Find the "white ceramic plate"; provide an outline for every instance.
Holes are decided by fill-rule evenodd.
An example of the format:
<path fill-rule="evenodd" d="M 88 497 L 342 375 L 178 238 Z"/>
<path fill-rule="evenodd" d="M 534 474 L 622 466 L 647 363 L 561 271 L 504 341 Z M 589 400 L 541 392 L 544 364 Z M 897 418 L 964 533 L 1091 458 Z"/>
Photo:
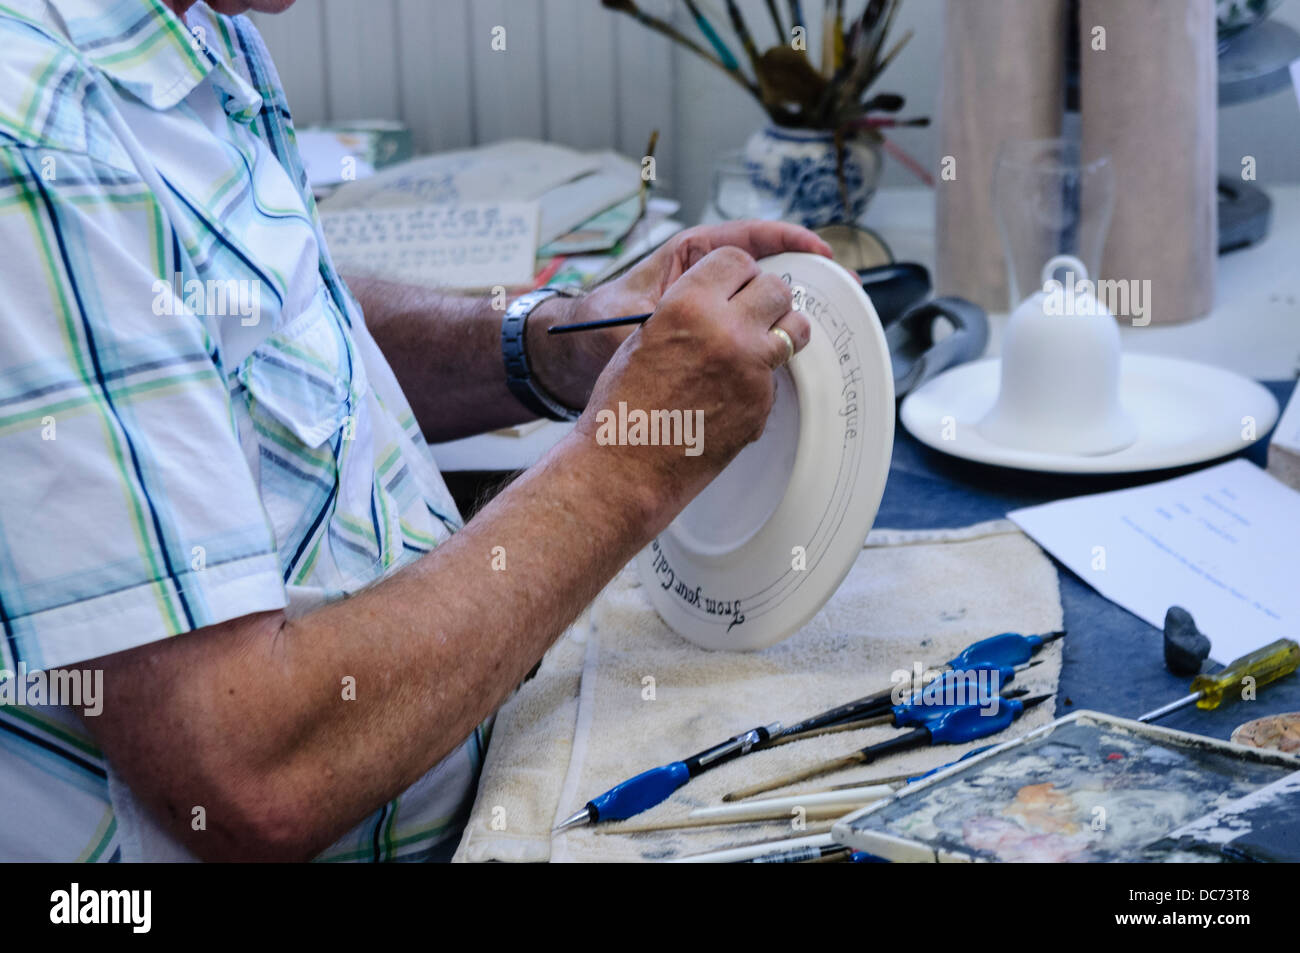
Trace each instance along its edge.
<path fill-rule="evenodd" d="M 1001 446 L 983 438 L 975 427 L 995 402 L 999 386 L 1000 361 L 996 359 L 962 365 L 943 373 L 905 398 L 899 411 L 902 424 L 919 441 L 939 451 L 968 460 L 1012 468 L 1046 472 L 1111 474 L 1166 469 L 1209 461 L 1242 450 L 1269 431 L 1277 420 L 1278 406 L 1273 394 L 1256 382 L 1220 368 L 1180 359 L 1125 353 L 1121 362 L 1120 401 L 1138 425 L 1138 439 L 1125 449 L 1109 454 L 1090 456 L 1035 452 Z"/>
<path fill-rule="evenodd" d="M 649 598 L 666 623 L 687 640 L 710 650 L 753 650 L 767 647 L 794 633 L 824 605 L 848 573 L 874 520 L 888 474 L 894 431 L 893 379 L 887 344 L 875 310 L 853 275 L 819 255 L 788 253 L 761 260 L 761 269 L 782 275 L 796 292 L 796 303 L 810 319 L 813 333 L 809 345 L 778 373 L 776 399 L 763 436 L 746 448 L 636 560 Z"/>

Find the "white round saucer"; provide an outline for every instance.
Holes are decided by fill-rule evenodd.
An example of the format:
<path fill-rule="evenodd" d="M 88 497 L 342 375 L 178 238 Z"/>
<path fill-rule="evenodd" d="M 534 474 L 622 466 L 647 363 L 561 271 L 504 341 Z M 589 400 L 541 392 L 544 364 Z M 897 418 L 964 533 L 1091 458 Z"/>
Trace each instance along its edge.
<path fill-rule="evenodd" d="M 893 379 L 887 344 L 877 314 L 854 276 L 830 260 L 812 254 L 786 253 L 759 261 L 761 270 L 782 275 L 795 291 L 796 306 L 811 319 L 811 343 L 778 372 L 775 404 L 762 437 L 743 451 L 636 560 L 649 599 L 666 623 L 685 639 L 710 650 L 753 650 L 767 647 L 794 633 L 820 610 L 848 573 L 874 520 L 888 473 L 894 433 Z"/>
<path fill-rule="evenodd" d="M 1136 441 L 1121 451 L 1093 456 L 1047 453 L 1005 447 L 985 439 L 976 426 L 996 401 L 1000 379 L 1000 359 L 964 364 L 941 374 L 905 398 L 900 409 L 900 421 L 915 438 L 934 449 L 963 459 L 1012 468 L 1046 472 L 1112 474 L 1165 469 L 1208 461 L 1240 451 L 1267 433 L 1277 420 L 1278 403 L 1271 393 L 1259 383 L 1223 369 L 1180 359 L 1126 353 L 1121 358 L 1120 401 L 1139 426 Z"/>

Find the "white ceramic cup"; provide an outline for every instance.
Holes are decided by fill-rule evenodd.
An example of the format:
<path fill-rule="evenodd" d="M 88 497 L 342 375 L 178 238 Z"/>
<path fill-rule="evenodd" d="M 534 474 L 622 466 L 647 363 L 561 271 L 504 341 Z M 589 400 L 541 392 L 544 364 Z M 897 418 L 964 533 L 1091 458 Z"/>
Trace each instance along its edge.
<path fill-rule="evenodd" d="M 1043 289 L 1026 298 L 1012 313 L 1003 336 L 999 395 L 994 406 L 977 426 L 982 437 L 1004 446 L 1038 452 L 1091 456 L 1117 452 L 1135 442 L 1138 428 L 1119 402 L 1120 338 L 1114 318 L 1096 298 L 1084 264 L 1072 255 L 1058 255 L 1047 262 L 1042 271 Z"/>

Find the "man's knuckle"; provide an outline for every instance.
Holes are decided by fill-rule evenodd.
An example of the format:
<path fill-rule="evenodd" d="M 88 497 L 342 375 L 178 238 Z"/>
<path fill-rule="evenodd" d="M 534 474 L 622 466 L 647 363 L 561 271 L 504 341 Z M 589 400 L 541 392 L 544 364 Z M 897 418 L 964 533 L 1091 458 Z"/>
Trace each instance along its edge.
<path fill-rule="evenodd" d="M 785 312 L 791 310 L 792 304 L 792 294 L 790 288 L 779 276 L 768 274 L 762 277 L 762 290 L 772 308 Z"/>
<path fill-rule="evenodd" d="M 697 233 L 693 234 L 687 233 L 682 238 L 678 247 L 678 252 L 685 267 L 689 268 L 706 256 L 709 251 L 707 239 L 702 235 Z"/>
<path fill-rule="evenodd" d="M 755 279 L 765 291 L 780 299 L 788 302 L 792 301 L 792 293 L 789 285 L 778 275 L 770 272 L 766 272 Z"/>
<path fill-rule="evenodd" d="M 807 317 L 796 313 L 790 323 L 792 335 L 798 348 L 806 346 L 811 341 L 811 324 Z"/>
<path fill-rule="evenodd" d="M 745 268 L 753 265 L 754 260 L 747 252 L 735 246 L 722 246 L 712 253 L 722 262 L 730 267 Z"/>

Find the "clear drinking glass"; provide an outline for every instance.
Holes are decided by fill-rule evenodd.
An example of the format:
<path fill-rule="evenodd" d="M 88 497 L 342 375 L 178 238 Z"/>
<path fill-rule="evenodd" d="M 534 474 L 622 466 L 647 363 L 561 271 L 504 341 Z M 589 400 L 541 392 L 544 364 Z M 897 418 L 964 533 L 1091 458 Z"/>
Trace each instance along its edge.
<path fill-rule="evenodd" d="M 780 202 L 758 190 L 752 182 L 753 173 L 746 163 L 743 151 L 735 151 L 720 156 L 714 164 L 710 201 L 713 208 L 721 218 L 729 220 L 748 219 L 761 219 L 776 220 L 781 218 L 785 208 Z"/>
<path fill-rule="evenodd" d="M 1063 139 L 1014 140 L 1004 143 L 995 162 L 992 192 L 993 205 L 1007 262 L 1011 309 L 1040 288 L 1042 268 L 1050 258 L 1062 254 L 1074 255 L 1087 267 L 1089 277 L 1095 280 L 1099 274 L 1103 249 L 1114 205 L 1115 185 L 1113 168 L 1108 155 L 1084 163 L 1077 144 Z"/>

